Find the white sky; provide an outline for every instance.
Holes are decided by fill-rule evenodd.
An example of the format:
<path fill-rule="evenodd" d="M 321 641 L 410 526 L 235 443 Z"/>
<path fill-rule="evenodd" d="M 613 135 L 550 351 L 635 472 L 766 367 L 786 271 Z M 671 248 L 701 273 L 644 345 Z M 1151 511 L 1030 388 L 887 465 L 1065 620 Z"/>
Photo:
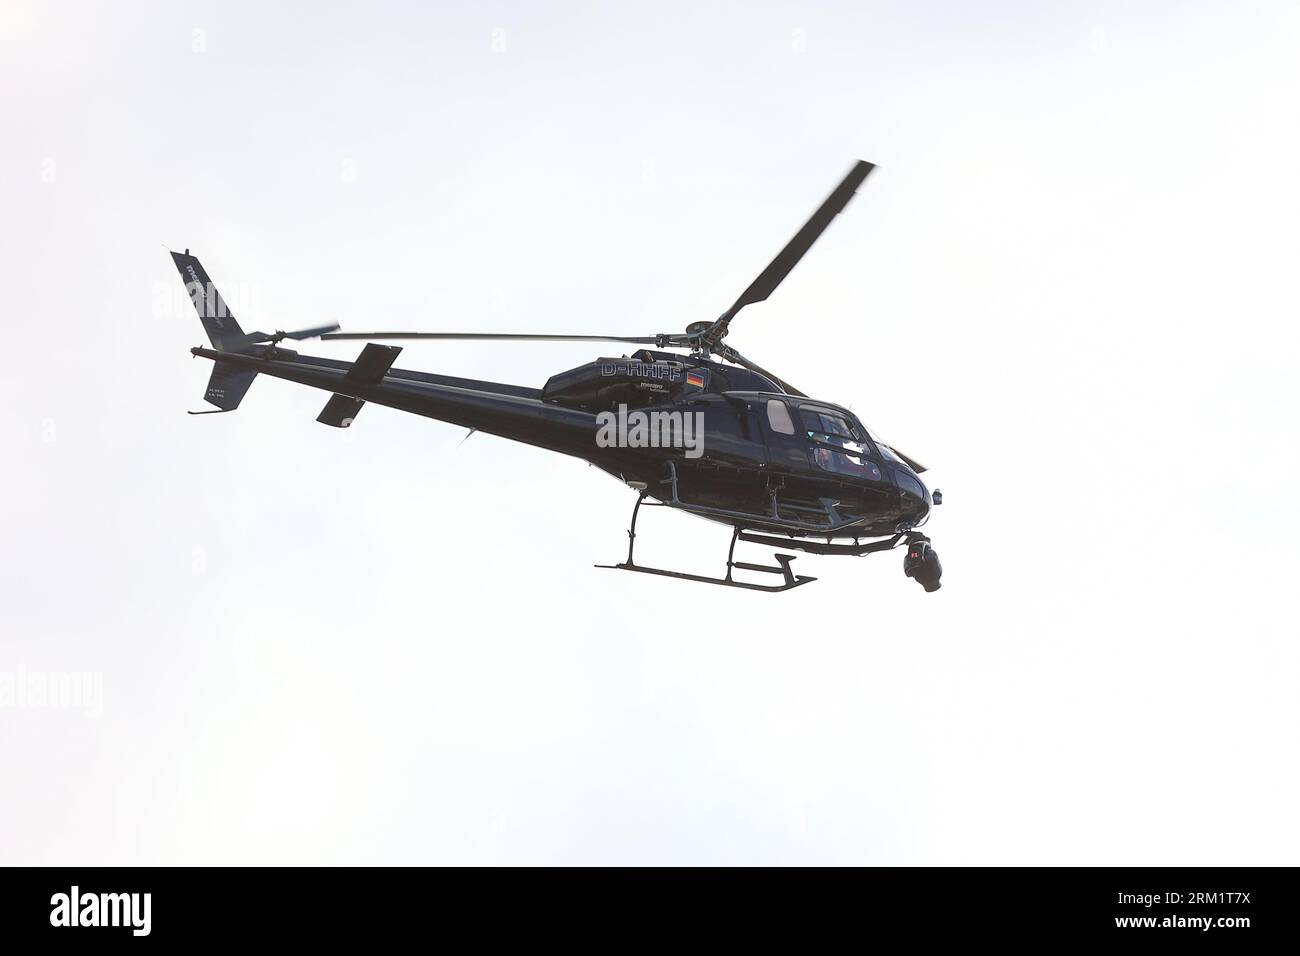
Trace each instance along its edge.
<path fill-rule="evenodd" d="M 0 863 L 322 862 L 1294 864 L 1300 851 L 1296 615 L 1296 263 L 1300 256 L 1300 11 L 1286 3 L 877 4 L 837 3 L 476 4 L 0 3 L 0 256 L 7 360 L 0 372 L 1 675 L 100 674 L 103 710 L 0 708 Z M 808 392 L 843 404 L 921 461 L 948 499 L 929 526 L 947 575 L 933 596 L 902 577 L 900 555 L 797 561 L 821 582 L 785 595 L 757 595 L 592 569 L 622 555 L 633 493 L 582 463 L 441 424 L 370 406 L 347 433 L 316 424 L 325 393 L 261 378 L 236 414 L 194 419 L 211 365 L 187 355 L 203 338 L 163 245 L 198 254 L 248 330 L 315 325 L 647 334 L 714 317 L 733 300 L 859 156 L 880 168 L 773 299 L 742 313 L 729 341 Z M 601 353 L 599 345 L 412 345 L 398 365 L 532 385 Z M 689 517 L 650 512 L 637 545 L 643 558 L 716 574 L 729 532 Z M 303 351 L 351 358 L 355 343 L 308 343 Z"/>

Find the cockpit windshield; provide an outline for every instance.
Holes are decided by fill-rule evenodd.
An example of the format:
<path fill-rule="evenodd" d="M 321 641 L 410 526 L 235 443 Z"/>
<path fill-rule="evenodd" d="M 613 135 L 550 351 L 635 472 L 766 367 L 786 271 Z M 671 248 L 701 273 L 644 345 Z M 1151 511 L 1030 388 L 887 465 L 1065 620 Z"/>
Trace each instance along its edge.
<path fill-rule="evenodd" d="M 905 464 L 891 448 L 874 434 L 874 432 L 869 432 L 876 446 L 880 452 L 888 461 L 899 464 Z"/>
<path fill-rule="evenodd" d="M 882 440 L 870 427 L 862 423 L 862 426 L 871 440 L 879 450 L 882 456 L 886 458 L 888 461 L 900 464 L 905 464 L 889 445 Z"/>

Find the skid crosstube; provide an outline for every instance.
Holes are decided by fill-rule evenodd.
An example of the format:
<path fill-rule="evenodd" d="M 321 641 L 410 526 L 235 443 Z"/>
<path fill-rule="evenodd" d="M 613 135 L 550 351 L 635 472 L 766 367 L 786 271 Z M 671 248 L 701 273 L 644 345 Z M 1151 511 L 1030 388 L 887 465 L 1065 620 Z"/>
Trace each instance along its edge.
<path fill-rule="evenodd" d="M 636 524 L 640 508 L 646 500 L 646 492 L 641 492 L 635 505 L 629 531 L 629 548 L 626 561 L 615 565 L 595 565 L 599 568 L 631 571 L 714 585 L 774 593 L 788 590 L 818 580 L 811 576 L 794 574 L 789 563 L 795 559 L 794 555 L 777 553 L 774 557 L 778 563 L 774 566 L 734 561 L 735 544 L 741 535 L 741 527 L 734 528 L 727 561 L 726 577 L 720 578 L 650 567 L 636 564 L 634 558 L 634 549 L 636 534 Z M 736 568 L 748 571 L 782 575 L 783 581 L 780 585 L 765 585 L 733 580 L 732 571 Z M 651 506 L 668 507 L 672 505 L 652 503 Z"/>

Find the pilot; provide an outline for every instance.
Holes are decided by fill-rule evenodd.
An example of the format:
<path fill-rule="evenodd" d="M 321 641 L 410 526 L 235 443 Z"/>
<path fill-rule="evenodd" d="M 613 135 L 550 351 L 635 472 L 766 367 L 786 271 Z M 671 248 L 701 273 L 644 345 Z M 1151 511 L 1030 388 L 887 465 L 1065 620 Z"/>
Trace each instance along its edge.
<path fill-rule="evenodd" d="M 822 469 L 833 472 L 837 470 L 835 457 L 830 449 L 819 445 L 814 447 L 814 458 L 817 465 Z"/>

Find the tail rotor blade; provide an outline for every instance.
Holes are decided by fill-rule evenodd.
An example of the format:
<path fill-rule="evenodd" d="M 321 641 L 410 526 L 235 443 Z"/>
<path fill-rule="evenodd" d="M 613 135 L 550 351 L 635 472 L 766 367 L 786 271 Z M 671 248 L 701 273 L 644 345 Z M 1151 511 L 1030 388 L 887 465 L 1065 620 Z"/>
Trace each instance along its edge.
<path fill-rule="evenodd" d="M 262 343 L 276 343 L 286 338 L 300 341 L 311 338 L 321 337 L 340 328 L 339 323 L 333 323 L 329 325 L 287 332 L 278 330 L 274 333 L 256 332 L 222 339 L 220 347 L 227 350 L 239 348 L 246 345 Z"/>
<path fill-rule="evenodd" d="M 333 323 L 329 325 L 283 333 L 284 337 L 295 340 L 301 340 L 318 337 L 322 337 L 328 333 L 337 331 L 341 326 L 337 323 Z"/>
<path fill-rule="evenodd" d="M 273 341 L 273 336 L 269 334 L 260 332 L 255 332 L 221 339 L 218 347 L 224 350 L 229 350 L 238 348 L 248 345 Z"/>

